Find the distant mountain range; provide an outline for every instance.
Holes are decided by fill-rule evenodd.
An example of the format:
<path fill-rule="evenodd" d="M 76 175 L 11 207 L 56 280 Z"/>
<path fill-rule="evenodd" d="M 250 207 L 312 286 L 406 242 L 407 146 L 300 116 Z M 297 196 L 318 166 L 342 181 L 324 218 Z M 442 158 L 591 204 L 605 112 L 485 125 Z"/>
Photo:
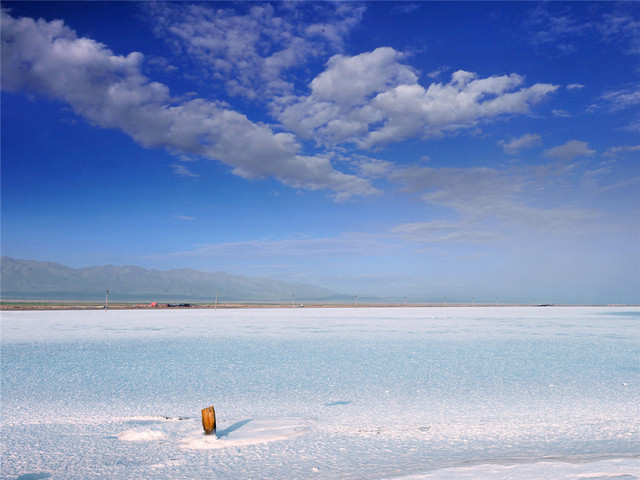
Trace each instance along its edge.
<path fill-rule="evenodd" d="M 105 299 L 106 290 L 109 289 L 109 298 L 115 301 L 198 301 L 213 302 L 217 291 L 219 302 L 290 302 L 295 294 L 295 301 L 339 301 L 352 298 L 320 287 L 265 278 L 250 278 L 221 272 L 211 273 L 189 269 L 149 270 L 135 266 L 98 266 L 76 269 L 55 263 L 16 259 L 2 256 L 0 267 L 0 293 L 3 300 L 11 299 L 101 301 Z"/>

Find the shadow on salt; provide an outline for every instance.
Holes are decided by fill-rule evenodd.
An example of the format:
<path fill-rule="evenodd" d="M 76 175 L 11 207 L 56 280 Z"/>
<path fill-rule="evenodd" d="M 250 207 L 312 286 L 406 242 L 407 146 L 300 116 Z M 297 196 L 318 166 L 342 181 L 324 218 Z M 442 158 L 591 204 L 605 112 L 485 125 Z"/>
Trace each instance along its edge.
<path fill-rule="evenodd" d="M 296 417 L 278 418 L 249 419 L 237 422 L 225 428 L 218 430 L 218 435 L 204 435 L 201 431 L 192 434 L 181 443 L 181 447 L 187 449 L 217 449 L 238 446 L 254 445 L 283 440 L 303 434 L 311 428 L 312 420 Z"/>

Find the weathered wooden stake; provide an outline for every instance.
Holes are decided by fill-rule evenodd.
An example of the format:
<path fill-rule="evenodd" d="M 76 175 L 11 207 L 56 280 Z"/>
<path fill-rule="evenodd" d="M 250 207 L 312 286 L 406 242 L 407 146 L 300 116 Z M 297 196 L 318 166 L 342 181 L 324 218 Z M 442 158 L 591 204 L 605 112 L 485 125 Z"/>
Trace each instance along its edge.
<path fill-rule="evenodd" d="M 202 422 L 204 430 L 206 435 L 215 434 L 216 432 L 216 424 L 215 411 L 213 406 L 211 406 L 202 410 Z"/>

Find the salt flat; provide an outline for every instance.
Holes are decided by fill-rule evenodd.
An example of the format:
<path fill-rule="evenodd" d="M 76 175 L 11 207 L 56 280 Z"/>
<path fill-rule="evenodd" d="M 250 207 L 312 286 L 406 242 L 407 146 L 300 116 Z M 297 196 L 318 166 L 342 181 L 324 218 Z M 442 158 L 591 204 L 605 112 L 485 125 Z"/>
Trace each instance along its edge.
<path fill-rule="evenodd" d="M 453 307 L 445 308 L 405 308 L 75 311 L 2 312 L 2 479 L 171 478 L 446 478 L 529 479 L 640 478 L 640 309 L 632 307 Z M 218 437 L 204 437 L 198 412 L 213 404 L 218 414 Z"/>

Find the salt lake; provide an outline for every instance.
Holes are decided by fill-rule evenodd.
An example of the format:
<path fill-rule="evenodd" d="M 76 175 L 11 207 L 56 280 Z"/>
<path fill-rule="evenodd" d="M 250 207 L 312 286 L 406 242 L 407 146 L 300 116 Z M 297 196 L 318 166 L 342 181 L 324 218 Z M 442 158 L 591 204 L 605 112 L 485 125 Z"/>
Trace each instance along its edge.
<path fill-rule="evenodd" d="M 15 311 L 2 311 L 2 479 L 235 479 L 258 478 L 378 479 L 394 478 L 419 479 L 485 478 L 490 479 L 640 479 L 640 309 L 636 307 L 384 307 L 375 308 L 337 308 Z M 215 405 L 218 421 L 218 436 L 204 436 L 199 410 Z"/>

